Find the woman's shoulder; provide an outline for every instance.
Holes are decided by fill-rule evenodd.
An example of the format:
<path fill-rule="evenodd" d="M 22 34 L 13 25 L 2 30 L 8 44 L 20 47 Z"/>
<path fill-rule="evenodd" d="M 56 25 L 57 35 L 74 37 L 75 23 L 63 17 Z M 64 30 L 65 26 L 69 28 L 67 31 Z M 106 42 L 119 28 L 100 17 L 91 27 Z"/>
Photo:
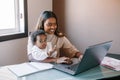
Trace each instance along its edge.
<path fill-rule="evenodd" d="M 69 41 L 66 36 L 61 36 L 63 37 L 58 37 L 58 40 L 61 42 L 68 42 Z"/>
<path fill-rule="evenodd" d="M 64 37 L 65 35 L 61 32 L 57 32 L 54 34 L 58 37 Z"/>
<path fill-rule="evenodd" d="M 64 36 L 55 36 L 59 39 L 62 40 L 66 39 L 66 38 L 65 34 Z"/>

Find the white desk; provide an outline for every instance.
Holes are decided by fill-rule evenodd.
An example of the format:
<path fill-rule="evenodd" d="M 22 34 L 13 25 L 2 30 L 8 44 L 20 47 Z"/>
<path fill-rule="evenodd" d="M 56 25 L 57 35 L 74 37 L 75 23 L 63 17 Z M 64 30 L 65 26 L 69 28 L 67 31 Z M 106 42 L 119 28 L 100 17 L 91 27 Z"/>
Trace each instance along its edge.
<path fill-rule="evenodd" d="M 44 71 L 43 71 L 36 73 L 20 78 L 17 77 L 12 73 L 5 67 L 2 67 L 0 70 L 0 80 L 95 80 L 97 79 L 110 77 L 119 76 L 120 74 L 120 72 L 115 71 L 105 68 L 101 66 L 97 66 L 99 67 L 96 67 L 85 72 L 79 74 L 75 76 L 72 76 L 66 73 L 53 69 L 48 70 Z"/>
<path fill-rule="evenodd" d="M 118 72 L 119 71 L 115 71 L 102 67 L 103 66 L 98 66 L 96 67 L 91 69 L 87 71 L 74 76 L 72 76 L 66 73 L 59 71 L 55 69 L 51 69 L 49 70 L 43 71 L 29 75 L 22 78 L 19 78 L 17 77 L 5 67 L 1 67 L 0 70 L 0 80 L 94 80 L 98 79 L 111 77 L 120 76 L 120 71 Z M 119 58 L 120 60 L 120 56 L 116 56 Z"/>

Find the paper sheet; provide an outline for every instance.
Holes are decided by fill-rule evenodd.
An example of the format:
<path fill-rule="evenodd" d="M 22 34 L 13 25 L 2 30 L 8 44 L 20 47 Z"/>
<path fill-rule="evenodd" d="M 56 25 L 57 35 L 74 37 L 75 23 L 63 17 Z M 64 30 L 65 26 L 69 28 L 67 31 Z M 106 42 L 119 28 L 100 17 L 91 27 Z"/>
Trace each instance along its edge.
<path fill-rule="evenodd" d="M 45 63 L 33 62 L 28 63 L 33 66 L 39 70 L 44 70 L 48 69 L 53 68 L 53 64 L 47 63 Z"/>
<path fill-rule="evenodd" d="M 102 65 L 108 68 L 118 71 L 120 71 L 120 60 L 110 57 L 105 57 L 102 62 L 101 65 Z"/>

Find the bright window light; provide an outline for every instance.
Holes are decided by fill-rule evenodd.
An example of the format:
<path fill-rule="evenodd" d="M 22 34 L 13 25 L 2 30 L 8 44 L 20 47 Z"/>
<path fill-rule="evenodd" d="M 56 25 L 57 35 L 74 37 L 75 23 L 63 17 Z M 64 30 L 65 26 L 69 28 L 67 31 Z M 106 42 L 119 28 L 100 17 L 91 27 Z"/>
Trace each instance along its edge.
<path fill-rule="evenodd" d="M 21 33 L 23 36 L 24 32 L 26 36 L 27 32 L 27 27 L 26 29 L 27 25 L 27 0 L 0 0 L 0 37 L 11 35 L 19 34 L 18 37 Z M 5 39 L 9 40 L 8 38 Z M 22 37 L 21 35 L 20 37 Z M 1 38 L 0 40 L 1 42 Z"/>

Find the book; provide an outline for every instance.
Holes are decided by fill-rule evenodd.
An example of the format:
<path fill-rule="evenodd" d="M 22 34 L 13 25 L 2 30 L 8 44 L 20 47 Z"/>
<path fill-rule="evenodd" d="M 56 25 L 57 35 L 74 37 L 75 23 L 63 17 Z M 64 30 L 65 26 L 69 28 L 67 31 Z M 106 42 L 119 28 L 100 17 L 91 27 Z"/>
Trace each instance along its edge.
<path fill-rule="evenodd" d="M 33 62 L 26 62 L 24 63 L 18 64 L 7 66 L 8 69 L 12 72 L 19 77 L 20 77 L 34 73 L 36 73 L 36 72 L 45 70 L 53 68 L 53 64 L 47 63 Z"/>
<path fill-rule="evenodd" d="M 103 66 L 116 71 L 120 71 L 120 60 L 118 59 L 117 59 L 110 57 L 104 57 L 104 58 L 101 64 Z"/>

